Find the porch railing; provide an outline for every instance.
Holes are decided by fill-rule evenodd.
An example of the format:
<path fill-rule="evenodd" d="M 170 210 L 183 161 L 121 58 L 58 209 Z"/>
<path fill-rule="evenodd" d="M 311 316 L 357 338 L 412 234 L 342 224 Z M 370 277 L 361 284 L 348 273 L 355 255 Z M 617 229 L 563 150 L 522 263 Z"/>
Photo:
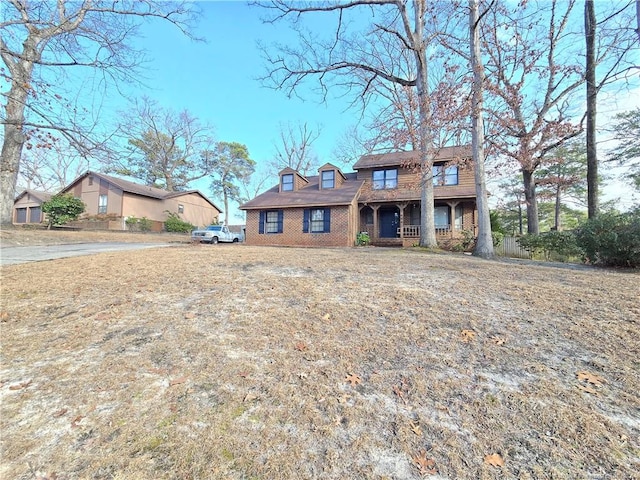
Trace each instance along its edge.
<path fill-rule="evenodd" d="M 407 225 L 397 229 L 397 235 L 400 236 L 402 228 L 402 236 L 405 238 L 420 238 L 420 225 Z M 449 227 L 443 227 L 439 228 L 436 228 L 436 236 L 453 237 L 456 233 L 462 231 L 459 229 L 452 229 Z M 475 225 L 472 227 L 475 235 Z"/>

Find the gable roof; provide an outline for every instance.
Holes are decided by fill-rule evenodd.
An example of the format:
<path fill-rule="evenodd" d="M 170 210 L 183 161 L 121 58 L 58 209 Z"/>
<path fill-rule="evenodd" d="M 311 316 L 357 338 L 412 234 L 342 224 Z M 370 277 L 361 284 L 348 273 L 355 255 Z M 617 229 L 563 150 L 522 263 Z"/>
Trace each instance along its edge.
<path fill-rule="evenodd" d="M 272 208 L 310 207 L 317 206 L 348 205 L 356 198 L 365 180 L 357 180 L 356 173 L 345 174 L 345 181 L 339 188 L 331 189 L 319 189 L 319 176 L 314 176 L 306 177 L 308 184 L 294 191 L 282 192 L 279 191 L 279 185 L 273 187 L 260 195 L 240 206 L 240 209 L 245 210 Z"/>
<path fill-rule="evenodd" d="M 388 153 L 364 155 L 352 166 L 355 170 L 367 168 L 371 168 L 391 166 L 400 166 L 418 162 L 420 153 L 417 151 L 401 151 Z M 434 154 L 434 162 L 442 162 L 457 159 L 466 159 L 472 157 L 471 146 L 465 146 L 442 147 Z"/>
<path fill-rule="evenodd" d="M 19 200 L 27 194 L 34 198 L 42 203 L 49 201 L 54 194 L 53 193 L 40 191 L 29 189 L 25 189 L 15 198 L 14 203 Z"/>
<path fill-rule="evenodd" d="M 196 194 L 200 196 L 205 200 L 213 207 L 221 213 L 224 212 L 209 199 L 198 190 L 177 191 L 173 192 L 153 187 L 143 185 L 133 182 L 101 173 L 88 171 L 82 175 L 65 187 L 63 191 L 70 190 L 76 184 L 86 177 L 91 176 L 101 179 L 116 186 L 124 192 L 156 199 L 163 200 L 190 194 Z"/>

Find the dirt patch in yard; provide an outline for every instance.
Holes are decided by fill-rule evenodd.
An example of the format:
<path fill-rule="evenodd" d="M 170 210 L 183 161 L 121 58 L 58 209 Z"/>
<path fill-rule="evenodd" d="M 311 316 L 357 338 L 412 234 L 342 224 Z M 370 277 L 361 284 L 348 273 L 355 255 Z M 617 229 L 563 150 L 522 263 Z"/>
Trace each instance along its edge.
<path fill-rule="evenodd" d="M 0 371 L 2 478 L 112 479 L 175 478 L 355 478 L 404 479 L 555 478 L 632 479 L 640 469 L 640 345 L 638 341 L 640 277 L 635 273 L 488 262 L 461 255 L 437 255 L 402 249 L 316 249 L 184 245 L 171 248 L 104 254 L 2 268 L 2 347 Z"/>

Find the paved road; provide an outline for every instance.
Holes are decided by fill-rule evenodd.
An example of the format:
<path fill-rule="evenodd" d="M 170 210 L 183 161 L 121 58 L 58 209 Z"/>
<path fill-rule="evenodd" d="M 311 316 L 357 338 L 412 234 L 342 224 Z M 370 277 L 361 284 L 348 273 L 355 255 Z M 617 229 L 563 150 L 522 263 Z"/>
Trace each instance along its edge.
<path fill-rule="evenodd" d="M 128 243 L 124 242 L 106 242 L 104 243 L 86 243 L 40 246 L 6 247 L 0 248 L 0 266 L 9 265 L 62 258 L 94 254 L 104 252 L 135 250 L 150 248 L 167 247 L 172 245 L 170 244 Z"/>

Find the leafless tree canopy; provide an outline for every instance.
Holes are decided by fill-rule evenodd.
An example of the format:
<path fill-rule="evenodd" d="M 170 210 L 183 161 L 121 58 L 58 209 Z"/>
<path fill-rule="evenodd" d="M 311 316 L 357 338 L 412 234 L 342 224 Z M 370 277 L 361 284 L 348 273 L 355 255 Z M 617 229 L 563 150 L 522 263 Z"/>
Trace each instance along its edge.
<path fill-rule="evenodd" d="M 308 125 L 306 121 L 295 125 L 290 123 L 286 124 L 280 123 L 280 136 L 279 141 L 274 144 L 275 152 L 272 164 L 275 174 L 284 168 L 289 167 L 305 175 L 312 174 L 319 166 L 319 160 L 312 147 L 313 143 L 317 140 L 320 135 L 322 130 L 322 126 L 316 126 L 315 129 Z"/>
<path fill-rule="evenodd" d="M 0 191 L 2 203 L 0 214 L 0 223 L 10 223 L 12 203 L 23 146 L 38 131 L 47 130 L 63 137 L 85 155 L 105 142 L 93 131 L 97 121 L 95 105 L 89 110 L 76 103 L 82 87 L 78 79 L 89 79 L 89 71 L 94 74 L 89 87 L 102 93 L 107 85 L 137 80 L 144 57 L 143 53 L 134 48 L 132 42 L 142 21 L 154 19 L 171 23 L 187 35 L 193 18 L 192 4 L 188 2 L 170 2 L 150 0 L 96 1 L 71 2 L 66 0 L 35 2 L 20 0 L 8 0 L 0 10 L 0 57 L 4 65 L 0 72 L 9 85 L 8 90 L 2 93 L 5 107 L 1 113 L 4 133 L 0 163 Z M 63 91 L 66 75 L 70 76 L 73 71 L 73 90 Z"/>
<path fill-rule="evenodd" d="M 186 110 L 177 112 L 163 108 L 148 98 L 142 98 L 128 111 L 123 113 L 120 134 L 127 145 L 127 149 L 112 157 L 108 170 L 134 177 L 148 185 L 166 189 L 170 191 L 183 190 L 189 187 L 190 183 L 211 174 L 213 162 L 208 153 L 215 147 L 214 132 L 212 127 L 201 122 Z"/>

